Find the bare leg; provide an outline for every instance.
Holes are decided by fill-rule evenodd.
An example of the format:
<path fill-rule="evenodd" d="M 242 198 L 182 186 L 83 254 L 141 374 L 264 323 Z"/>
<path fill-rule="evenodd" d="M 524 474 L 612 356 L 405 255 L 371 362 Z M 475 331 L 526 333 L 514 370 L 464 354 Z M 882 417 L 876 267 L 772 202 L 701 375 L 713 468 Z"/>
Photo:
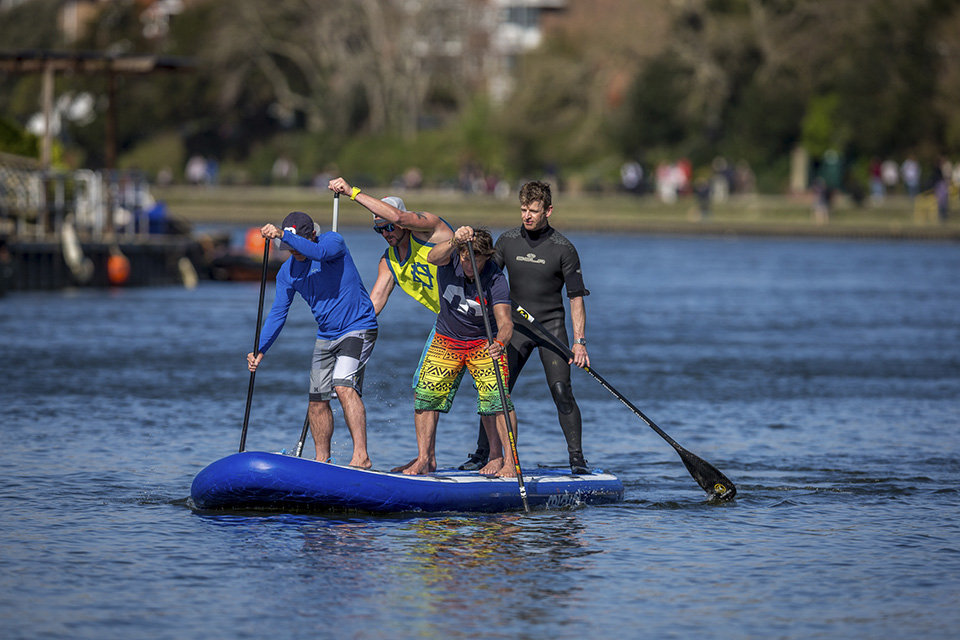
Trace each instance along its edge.
<path fill-rule="evenodd" d="M 415 423 L 418 451 L 418 457 L 406 465 L 397 469 L 408 475 L 423 475 L 435 471 L 437 467 L 435 453 L 436 432 L 439 415 L 438 411 L 420 410 L 415 412 Z"/>
<path fill-rule="evenodd" d="M 416 458 L 403 465 L 398 466 L 391 469 L 391 473 L 396 473 L 401 472 L 408 468 L 416 462 L 418 458 Z M 415 425 L 416 423 L 416 414 L 415 416 Z"/>
<path fill-rule="evenodd" d="M 308 411 L 311 433 L 315 443 L 317 461 L 325 462 L 330 459 L 330 447 L 334 427 L 332 411 L 328 401 L 309 401 Z"/>
<path fill-rule="evenodd" d="M 351 387 L 336 386 L 335 389 L 343 411 L 346 424 L 353 441 L 353 456 L 350 463 L 351 466 L 367 469 L 372 467 L 372 463 L 368 455 L 367 449 L 365 408 L 361 396 Z"/>
<path fill-rule="evenodd" d="M 490 415 L 481 416 L 481 422 L 489 444 L 489 456 L 487 464 L 477 471 L 482 475 L 495 475 L 500 471 L 504 464 L 503 453 L 504 443 L 501 442 L 499 432 L 497 428 L 497 421 L 496 416 Z"/>
<path fill-rule="evenodd" d="M 496 419 L 496 424 L 503 447 L 504 453 L 503 467 L 496 475 L 499 477 L 517 477 L 516 467 L 507 429 L 507 423 L 505 422 L 503 412 L 497 414 Z M 515 443 L 517 436 L 517 426 L 516 415 L 514 411 L 509 411 L 511 429 Z"/>

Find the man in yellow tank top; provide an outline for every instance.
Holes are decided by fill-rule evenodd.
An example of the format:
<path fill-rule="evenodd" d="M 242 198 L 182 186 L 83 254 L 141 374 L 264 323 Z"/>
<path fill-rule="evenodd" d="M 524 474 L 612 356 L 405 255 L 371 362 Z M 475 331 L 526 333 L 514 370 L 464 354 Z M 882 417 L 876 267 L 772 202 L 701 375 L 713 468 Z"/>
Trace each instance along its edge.
<path fill-rule="evenodd" d="M 438 268 L 427 261 L 427 253 L 436 245 L 450 240 L 454 234 L 453 228 L 439 216 L 428 212 L 412 212 L 407 210 L 401 198 L 392 196 L 379 199 L 362 192 L 359 187 L 353 187 L 340 177 L 329 182 L 329 189 L 333 192 L 346 195 L 370 211 L 374 219 L 374 231 L 381 235 L 389 246 L 385 251 L 379 262 L 377 279 L 370 294 L 377 316 L 385 306 L 394 288 L 398 286 L 410 296 L 435 313 L 440 310 L 439 291 L 436 275 Z M 412 386 L 416 386 L 424 353 L 432 341 L 433 333 L 432 329 L 427 338 L 420 362 L 414 372 Z M 450 393 L 452 399 L 463 376 L 462 371 Z M 392 469 L 397 472 L 409 465 Z M 435 459 L 431 465 L 436 468 Z"/>

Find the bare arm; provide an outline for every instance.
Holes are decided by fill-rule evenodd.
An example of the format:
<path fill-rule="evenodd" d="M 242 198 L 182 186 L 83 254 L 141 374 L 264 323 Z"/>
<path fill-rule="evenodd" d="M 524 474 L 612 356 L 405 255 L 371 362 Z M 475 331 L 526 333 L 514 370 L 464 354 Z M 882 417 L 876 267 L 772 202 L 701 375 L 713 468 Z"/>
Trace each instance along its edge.
<path fill-rule="evenodd" d="M 468 226 L 462 226 L 447 240 L 437 244 L 431 249 L 427 256 L 428 262 L 437 266 L 442 266 L 450 263 L 453 254 L 457 249 L 457 243 L 464 243 L 473 239 L 473 229 Z"/>
<path fill-rule="evenodd" d="M 574 340 L 585 338 L 585 307 L 584 300 L 582 296 L 570 298 L 571 321 L 573 326 Z M 569 363 L 574 363 L 579 367 L 590 366 L 590 362 L 586 346 L 581 344 L 574 343 L 572 350 L 575 356 Z"/>
<path fill-rule="evenodd" d="M 395 285 L 395 280 L 385 258 L 381 258 L 378 267 L 378 272 L 377 279 L 371 291 L 370 297 L 376 313 L 378 316 L 385 306 L 392 291 Z"/>
<path fill-rule="evenodd" d="M 431 213 L 403 211 L 377 198 L 361 192 L 357 194 L 354 200 L 366 208 L 375 216 L 396 224 L 413 231 L 426 232 L 433 234 L 442 229 L 449 232 L 447 225 L 437 216 Z M 353 187 L 341 177 L 330 181 L 328 187 L 331 191 L 349 196 L 353 193 Z M 434 243 L 438 241 L 431 238 Z"/>
<path fill-rule="evenodd" d="M 491 356 L 497 358 L 503 351 L 512 338 L 513 330 L 513 324 L 510 304 L 496 304 L 494 307 L 494 314 L 496 321 L 498 332 L 495 338 L 497 342 L 491 343 L 488 347 Z"/>
<path fill-rule="evenodd" d="M 454 239 L 451 237 L 448 241 L 437 244 L 431 248 L 427 256 L 427 261 L 432 264 L 438 266 L 442 266 L 450 263 L 453 254 L 455 250 Z"/>

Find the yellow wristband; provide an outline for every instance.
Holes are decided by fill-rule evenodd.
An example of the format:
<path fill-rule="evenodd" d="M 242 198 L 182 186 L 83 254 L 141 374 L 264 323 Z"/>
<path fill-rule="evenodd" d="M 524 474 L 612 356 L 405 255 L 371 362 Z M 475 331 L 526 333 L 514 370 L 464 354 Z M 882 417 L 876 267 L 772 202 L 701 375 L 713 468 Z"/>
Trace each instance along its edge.
<path fill-rule="evenodd" d="M 351 201 L 355 201 L 356 197 L 360 192 L 361 194 L 361 189 L 358 187 L 353 187 L 352 190 L 350 197 Z"/>

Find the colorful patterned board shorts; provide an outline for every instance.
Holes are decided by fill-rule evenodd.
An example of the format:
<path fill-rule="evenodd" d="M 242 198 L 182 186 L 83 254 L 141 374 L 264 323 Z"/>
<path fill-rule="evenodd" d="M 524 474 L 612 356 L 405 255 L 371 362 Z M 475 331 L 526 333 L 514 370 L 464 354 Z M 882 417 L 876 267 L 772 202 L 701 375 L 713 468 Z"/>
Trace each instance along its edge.
<path fill-rule="evenodd" d="M 422 361 L 419 378 L 415 388 L 415 410 L 433 410 L 445 413 L 449 412 L 464 366 L 473 377 L 478 391 L 477 410 L 480 415 L 495 415 L 503 410 L 493 361 L 486 349 L 487 340 L 483 338 L 465 341 L 451 338 L 436 333 Z M 501 356 L 498 361 L 504 385 L 508 379 L 508 370 L 505 356 Z M 507 394 L 507 410 L 513 410 L 512 400 Z"/>
<path fill-rule="evenodd" d="M 436 333 L 435 324 L 426 339 L 418 365 L 412 376 L 412 389 L 416 390 L 418 384 L 420 379 L 421 370 L 423 366 L 425 359 Z M 467 369 L 463 367 L 458 375 L 451 385 L 448 394 L 449 402 L 451 406 L 461 381 Z"/>

